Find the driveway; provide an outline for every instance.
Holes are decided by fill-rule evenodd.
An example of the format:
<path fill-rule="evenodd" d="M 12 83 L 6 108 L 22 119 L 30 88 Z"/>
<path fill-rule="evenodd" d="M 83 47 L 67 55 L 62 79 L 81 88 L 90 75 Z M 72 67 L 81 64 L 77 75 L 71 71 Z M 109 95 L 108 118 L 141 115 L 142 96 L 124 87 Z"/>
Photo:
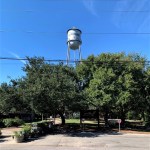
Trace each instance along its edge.
<path fill-rule="evenodd" d="M 51 150 L 100 150 L 150 150 L 150 134 L 132 134 L 112 133 L 108 134 L 89 132 L 78 132 L 80 133 L 64 134 L 48 135 L 44 137 L 30 141 L 22 143 L 16 143 L 10 138 L 12 137 L 1 138 L 0 141 L 0 150 Z"/>

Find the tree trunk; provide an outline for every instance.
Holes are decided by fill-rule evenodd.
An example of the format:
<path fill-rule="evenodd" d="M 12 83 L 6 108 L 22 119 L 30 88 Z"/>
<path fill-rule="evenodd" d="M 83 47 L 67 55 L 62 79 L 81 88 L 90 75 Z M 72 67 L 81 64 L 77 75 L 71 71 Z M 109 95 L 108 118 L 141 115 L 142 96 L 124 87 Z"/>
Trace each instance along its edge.
<path fill-rule="evenodd" d="M 99 114 L 99 107 L 97 110 L 97 117 L 98 125 L 98 129 L 100 129 L 100 125 Z"/>
<path fill-rule="evenodd" d="M 60 116 L 62 121 L 62 125 L 65 125 L 65 117 L 62 112 L 59 111 L 58 113 Z"/>
<path fill-rule="evenodd" d="M 124 127 L 125 127 L 125 113 L 121 113 L 121 126 Z"/>
<path fill-rule="evenodd" d="M 105 126 L 108 127 L 108 112 L 106 111 L 104 115 Z"/>

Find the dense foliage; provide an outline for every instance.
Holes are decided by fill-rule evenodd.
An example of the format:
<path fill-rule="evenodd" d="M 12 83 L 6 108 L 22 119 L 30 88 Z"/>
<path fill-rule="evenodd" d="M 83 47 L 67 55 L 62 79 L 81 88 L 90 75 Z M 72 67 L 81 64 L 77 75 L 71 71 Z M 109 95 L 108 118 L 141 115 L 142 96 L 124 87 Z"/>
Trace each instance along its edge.
<path fill-rule="evenodd" d="M 64 124 L 65 122 L 64 114 L 66 110 L 78 110 L 82 107 L 84 107 L 84 100 L 82 92 L 80 92 L 77 75 L 76 76 L 75 68 L 66 66 L 61 64 L 57 65 L 51 65 L 45 62 L 43 58 L 38 58 L 28 58 L 28 64 L 25 65 L 23 69 L 26 73 L 26 76 L 20 79 L 10 81 L 10 84 L 3 83 L 0 88 L 0 112 L 5 114 L 12 112 L 16 113 L 19 112 L 23 112 L 32 113 L 32 117 L 34 118 L 34 114 L 59 114 L 61 117 Z"/>
<path fill-rule="evenodd" d="M 73 112 L 78 111 L 81 109 L 99 109 L 101 113 L 104 117 L 106 125 L 108 122 L 108 118 L 121 118 L 124 123 L 126 118 L 135 119 L 142 119 L 149 124 L 150 120 L 150 68 L 146 64 L 146 59 L 138 55 L 125 55 L 124 53 L 112 54 L 103 53 L 103 54 L 96 56 L 91 55 L 85 60 L 81 63 L 75 67 L 71 67 L 61 64 L 50 64 L 44 61 L 44 58 L 27 58 L 29 63 L 25 65 L 23 69 L 27 75 L 19 79 L 11 80 L 9 84 L 7 83 L 2 83 L 0 86 L 0 113 L 4 114 L 13 113 L 31 113 L 34 118 L 34 114 L 54 114 L 59 113 L 62 119 L 63 123 L 65 123 L 64 115 L 63 114 L 68 111 L 72 111 Z"/>
<path fill-rule="evenodd" d="M 149 70 L 146 65 L 146 60 L 138 55 L 130 55 L 126 56 L 123 52 L 118 54 L 102 54 L 96 57 L 94 56 L 89 56 L 86 61 L 81 64 L 81 65 L 77 67 L 77 72 L 79 77 L 83 83 L 83 88 L 86 93 L 87 99 L 91 107 L 95 107 L 100 110 L 104 117 L 106 125 L 109 118 L 121 118 L 124 124 L 127 115 L 133 113 L 134 115 L 130 119 L 138 119 L 149 120 L 149 112 L 148 110 L 150 106 L 149 103 L 150 102 L 149 95 L 150 90 L 149 89 Z"/>

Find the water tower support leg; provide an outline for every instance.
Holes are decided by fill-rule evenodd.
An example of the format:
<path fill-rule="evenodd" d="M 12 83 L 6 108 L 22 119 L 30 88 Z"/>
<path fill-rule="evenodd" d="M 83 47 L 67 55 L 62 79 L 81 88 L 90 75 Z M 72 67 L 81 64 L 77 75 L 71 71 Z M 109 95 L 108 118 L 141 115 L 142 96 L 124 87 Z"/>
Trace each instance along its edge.
<path fill-rule="evenodd" d="M 80 62 L 82 58 L 81 55 L 81 46 L 79 46 L 79 60 Z"/>
<path fill-rule="evenodd" d="M 67 65 L 68 65 L 70 58 L 70 51 L 69 44 L 68 44 L 67 57 Z"/>

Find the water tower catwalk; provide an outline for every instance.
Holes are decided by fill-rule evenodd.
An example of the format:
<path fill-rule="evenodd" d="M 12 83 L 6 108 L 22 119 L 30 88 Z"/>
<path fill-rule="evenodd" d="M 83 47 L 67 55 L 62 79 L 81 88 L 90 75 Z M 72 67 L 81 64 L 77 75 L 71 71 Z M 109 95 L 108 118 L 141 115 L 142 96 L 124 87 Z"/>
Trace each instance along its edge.
<path fill-rule="evenodd" d="M 79 52 L 79 61 L 81 61 L 81 45 L 82 43 L 81 38 L 81 34 L 82 34 L 81 30 L 78 29 L 74 27 L 73 28 L 68 30 L 67 32 L 68 38 L 67 43 L 68 47 L 67 56 L 67 65 L 69 63 L 70 59 L 70 50 L 78 50 Z"/>

